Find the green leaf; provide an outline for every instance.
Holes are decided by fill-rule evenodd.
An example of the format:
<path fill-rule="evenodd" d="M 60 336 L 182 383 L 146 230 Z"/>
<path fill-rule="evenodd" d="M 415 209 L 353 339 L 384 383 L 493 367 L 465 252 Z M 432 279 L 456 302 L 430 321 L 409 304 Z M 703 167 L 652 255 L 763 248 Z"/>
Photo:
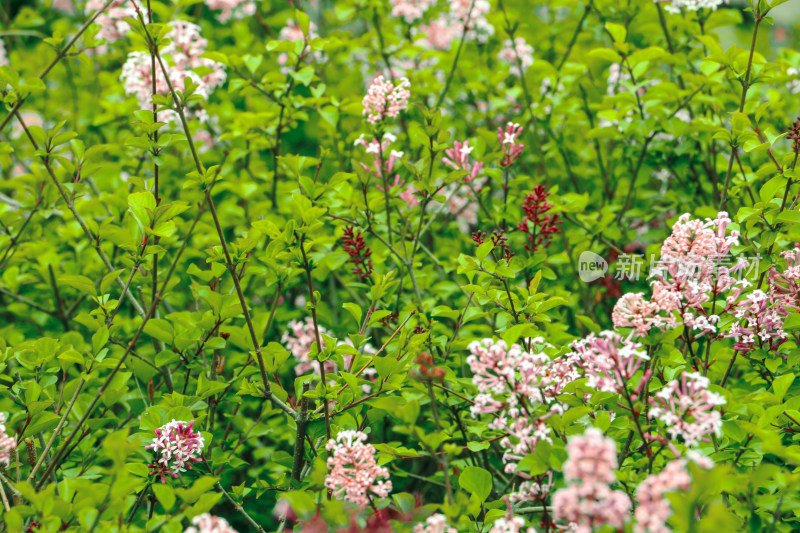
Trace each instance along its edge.
<path fill-rule="evenodd" d="M 92 344 L 93 354 L 97 355 L 100 351 L 100 349 L 104 347 L 108 341 L 109 337 L 109 333 L 108 328 L 104 325 L 93 335 L 92 340 Z"/>
<path fill-rule="evenodd" d="M 485 502 L 492 490 L 492 478 L 490 473 L 486 470 L 482 468 L 473 466 L 466 466 L 463 470 L 458 479 L 460 487 L 479 499 L 481 503 Z"/>
<path fill-rule="evenodd" d="M 155 483 L 151 486 L 156 497 L 163 507 L 165 511 L 171 510 L 177 500 L 173 489 L 170 485 L 158 483 Z"/>
<path fill-rule="evenodd" d="M 107 294 L 109 289 L 114 282 L 125 269 L 119 269 L 111 272 L 105 275 L 102 279 L 100 286 L 100 294 Z"/>
<path fill-rule="evenodd" d="M 151 214 L 156 207 L 156 201 L 152 193 L 146 191 L 142 192 L 133 193 L 128 196 L 128 203 L 130 211 L 134 216 L 138 224 L 142 230 L 151 225 Z"/>
<path fill-rule="evenodd" d="M 168 321 L 161 319 L 154 319 L 149 320 L 144 329 L 144 332 L 164 343 L 172 343 L 174 335 L 172 326 Z"/>
<path fill-rule="evenodd" d="M 97 296 L 97 292 L 95 288 L 95 284 L 87 277 L 80 275 L 66 275 L 60 277 L 59 281 L 78 290 L 83 293 L 95 297 Z"/>
<path fill-rule="evenodd" d="M 478 246 L 476 253 L 476 257 L 482 262 L 491 251 L 495 245 L 491 241 L 487 241 Z"/>
<path fill-rule="evenodd" d="M 781 402 L 789 388 L 792 384 L 795 378 L 794 374 L 790 373 L 776 378 L 772 384 L 772 388 L 774 392 L 778 397 Z"/>
<path fill-rule="evenodd" d="M 361 307 L 353 303 L 348 302 L 341 304 L 343 308 L 349 311 L 354 318 L 357 324 L 361 324 L 362 312 Z"/>
<path fill-rule="evenodd" d="M 625 42 L 627 32 L 624 26 L 614 23 L 610 22 L 606 22 L 605 27 L 616 43 L 621 43 Z"/>

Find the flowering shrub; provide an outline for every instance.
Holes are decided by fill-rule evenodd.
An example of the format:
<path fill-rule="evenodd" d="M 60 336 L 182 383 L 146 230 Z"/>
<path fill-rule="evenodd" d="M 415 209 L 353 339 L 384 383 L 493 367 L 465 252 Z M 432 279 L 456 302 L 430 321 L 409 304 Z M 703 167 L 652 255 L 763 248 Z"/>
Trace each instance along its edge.
<path fill-rule="evenodd" d="M 4 108 L 0 119 L 0 532 L 270 532 L 477 533 L 798 531 L 800 437 L 800 106 L 800 7 L 784 0 L 316 0 L 281 2 L 250 0 L 38 0 L 6 3 L 0 13 L 0 78 Z"/>

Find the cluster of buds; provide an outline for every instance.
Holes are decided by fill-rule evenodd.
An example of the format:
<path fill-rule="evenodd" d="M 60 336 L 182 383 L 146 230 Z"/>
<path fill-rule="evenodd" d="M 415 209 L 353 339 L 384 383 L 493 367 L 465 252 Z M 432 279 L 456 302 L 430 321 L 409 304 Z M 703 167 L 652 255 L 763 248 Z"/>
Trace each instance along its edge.
<path fill-rule="evenodd" d="M 415 362 L 420 366 L 418 370 L 412 370 L 412 374 L 419 379 L 423 380 L 438 381 L 443 381 L 446 372 L 445 369 L 435 365 L 433 357 L 426 352 L 421 352 L 415 360 Z"/>
<path fill-rule="evenodd" d="M 528 194 L 523 203 L 522 208 L 525 215 L 522 221 L 517 225 L 517 229 L 528 234 L 528 243 L 524 247 L 533 253 L 538 250 L 540 246 L 547 248 L 552 240 L 554 234 L 561 233 L 559 226 L 561 222 L 559 214 L 546 214 L 554 206 L 546 200 L 550 193 L 545 191 L 544 185 L 537 185 L 532 193 Z"/>
<path fill-rule="evenodd" d="M 787 139 L 793 141 L 793 150 L 795 154 L 800 153 L 800 117 L 792 123 L 792 124 L 788 129 Z"/>
<path fill-rule="evenodd" d="M 367 278 L 371 275 L 373 270 L 371 258 L 372 253 L 369 246 L 366 246 L 361 230 L 354 234 L 353 226 L 349 226 L 344 229 L 344 233 L 342 237 L 343 249 L 350 257 L 348 261 L 354 265 L 352 271 L 356 275 L 363 279 Z"/>
<path fill-rule="evenodd" d="M 494 246 L 493 250 L 496 249 L 500 249 L 502 253 L 499 257 L 508 261 L 515 255 L 511 250 L 507 242 L 509 238 L 505 236 L 505 232 L 501 227 L 492 232 L 490 239 Z M 486 241 L 486 233 L 480 230 L 478 230 L 471 235 L 473 241 L 478 247 Z M 492 250 L 492 256 L 497 260 L 499 259 Z"/>

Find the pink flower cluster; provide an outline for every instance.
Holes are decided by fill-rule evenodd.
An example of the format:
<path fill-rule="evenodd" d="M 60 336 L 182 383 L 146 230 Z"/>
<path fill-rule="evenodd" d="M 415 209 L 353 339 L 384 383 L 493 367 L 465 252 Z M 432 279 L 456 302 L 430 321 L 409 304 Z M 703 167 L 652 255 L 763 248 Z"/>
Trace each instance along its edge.
<path fill-rule="evenodd" d="M 462 170 L 470 173 L 464 180 L 469 181 L 474 180 L 481 171 L 483 167 L 483 162 L 470 162 L 470 155 L 474 148 L 469 146 L 469 140 L 463 142 L 455 141 L 454 147 L 445 150 L 446 156 L 442 158 L 443 163 L 456 170 Z"/>
<path fill-rule="evenodd" d="M 190 78 L 194 84 L 198 86 L 195 92 L 206 100 L 215 89 L 223 84 L 226 78 L 224 65 L 200 56 L 206 52 L 207 40 L 200 37 L 200 26 L 184 21 L 174 21 L 169 24 L 171 29 L 166 36 L 172 41 L 160 51 L 168 73 L 170 82 L 176 91 L 185 91 L 185 78 Z M 123 66 L 121 78 L 126 94 L 136 96 L 142 109 L 150 109 L 152 105 L 152 67 L 150 54 L 146 52 L 132 52 Z M 156 94 L 169 95 L 169 87 L 162 71 L 157 62 L 156 67 Z M 208 115 L 200 107 L 189 109 L 189 115 L 197 117 L 201 122 L 208 121 Z M 159 120 L 167 122 L 177 120 L 177 114 L 169 109 L 159 113 Z M 211 71 L 201 77 L 192 70 L 205 66 Z"/>
<path fill-rule="evenodd" d="M 217 15 L 217 19 L 221 22 L 225 22 L 233 18 L 238 20 L 255 15 L 256 7 L 254 0 L 205 0 L 207 7 L 212 10 L 222 10 Z"/>
<path fill-rule="evenodd" d="M 200 433 L 193 430 L 194 421 L 187 422 L 172 420 L 172 421 L 155 430 L 156 436 L 146 448 L 154 450 L 157 456 L 156 464 L 147 465 L 152 469 L 149 475 L 160 475 L 161 482 L 165 483 L 165 474 L 178 478 L 180 473 L 192 469 L 192 463 L 201 461 L 200 455 L 204 446 L 204 438 Z"/>
<path fill-rule="evenodd" d="M 375 459 L 376 450 L 372 445 L 366 444 L 367 435 L 359 431 L 345 430 L 339 432 L 335 439 L 330 439 L 326 446 L 327 451 L 331 452 L 327 460 L 328 472 L 325 481 L 325 486 L 333 491 L 334 497 L 360 505 L 367 505 L 371 498 L 370 493 L 379 498 L 385 498 L 390 494 L 392 486 L 387 469 L 378 465 Z"/>
<path fill-rule="evenodd" d="M 372 168 L 365 164 L 360 162 L 362 168 L 382 180 L 385 171 L 388 179 L 394 171 L 396 163 L 405 155 L 403 151 L 389 150 L 391 144 L 397 140 L 396 136 L 386 131 L 383 135 L 381 142 L 373 138 L 368 144 L 364 139 L 363 133 L 355 142 L 356 146 L 363 146 L 367 154 L 372 155 L 373 161 Z M 404 180 L 401 180 L 399 174 L 395 174 L 389 185 L 390 190 L 396 187 L 400 189 L 398 196 L 404 201 L 409 209 L 421 203 L 416 194 L 417 190 L 410 184 L 406 185 Z M 379 190 L 384 191 L 384 186 L 376 185 Z"/>
<path fill-rule="evenodd" d="M 686 446 L 691 447 L 709 440 L 704 436 L 713 433 L 719 435 L 722 425 L 721 414 L 713 409 L 726 403 L 724 397 L 708 390 L 710 380 L 698 373 L 683 372 L 679 380 L 673 380 L 655 394 L 655 398 L 650 398 L 651 409 L 648 414 L 649 418 L 657 419 L 664 423 L 671 439 L 682 438 Z"/>
<path fill-rule="evenodd" d="M 446 205 L 448 212 L 456 218 L 462 231 L 467 231 L 469 226 L 477 223 L 478 204 L 474 195 L 482 189 L 482 184 L 478 184 L 475 180 L 483 168 L 483 163 L 470 161 L 470 155 L 474 148 L 469 146 L 469 141 L 460 142 L 455 140 L 454 147 L 445 150 L 445 155 L 442 159 L 443 163 L 454 169 L 470 173 L 462 179 L 463 183 L 451 183 L 444 188 L 443 192 L 447 198 Z"/>
<path fill-rule="evenodd" d="M 634 533 L 671 533 L 670 529 L 666 526 L 666 522 L 672 512 L 670 502 L 663 496 L 667 493 L 677 490 L 689 490 L 691 482 L 689 474 L 686 468 L 687 459 L 679 459 L 670 462 L 660 473 L 648 476 L 638 487 L 636 496 L 637 506 L 634 515 L 637 522 L 634 526 Z"/>
<path fill-rule="evenodd" d="M 436 4 L 437 0 L 391 0 L 392 6 L 391 17 L 402 17 L 409 24 L 422 17 L 425 12 L 432 6 Z"/>
<path fill-rule="evenodd" d="M 749 265 L 745 259 L 735 261 L 729 255 L 732 247 L 738 243 L 738 232 L 727 233 L 727 227 L 731 221 L 726 212 L 720 212 L 715 219 L 692 219 L 689 214 L 683 214 L 672 227 L 672 234 L 664 241 L 659 261 L 652 276 L 652 298 L 647 302 L 640 293 L 623 296 L 616 305 L 612 314 L 614 325 L 618 327 L 633 327 L 637 336 L 646 335 L 653 326 L 661 328 L 677 326 L 678 319 L 690 329 L 700 330 L 700 335 L 715 333 L 719 314 L 732 308 L 747 283 L 736 279 L 734 274 Z M 710 312 L 704 304 L 713 300 L 720 303 Z M 723 307 L 720 296 L 729 291 L 731 295 L 726 298 L 727 305 Z"/>
<path fill-rule="evenodd" d="M 400 111 L 407 109 L 410 93 L 409 89 L 411 85 L 407 78 L 402 78 L 397 85 L 390 81 L 385 80 L 384 75 L 378 75 L 371 84 L 362 102 L 364 108 L 363 115 L 368 116 L 368 121 L 373 124 L 376 124 L 387 117 L 392 118 L 396 118 Z"/>
<path fill-rule="evenodd" d="M 481 42 L 486 42 L 489 36 L 494 35 L 494 29 L 485 16 L 491 12 L 491 4 L 486 0 L 474 0 L 474 5 L 472 0 L 449 0 L 449 12 L 432 21 L 428 26 L 419 27 L 426 36 L 419 44 L 440 50 L 446 50 L 450 48 L 453 41 L 462 37 L 467 41 L 474 40 Z"/>
<path fill-rule="evenodd" d="M 456 529 L 448 525 L 446 517 L 439 513 L 434 513 L 424 521 L 426 522 L 415 525 L 413 529 L 413 533 L 459 533 Z"/>
<path fill-rule="evenodd" d="M 524 528 L 525 522 L 521 517 L 515 517 L 512 511 L 509 510 L 504 517 L 499 518 L 493 523 L 489 533 L 522 533 Z M 536 533 L 535 529 L 531 527 L 527 528 L 526 533 Z"/>
<path fill-rule="evenodd" d="M 577 360 L 582 368 L 587 379 L 587 385 L 600 391 L 619 393 L 623 392 L 641 366 L 642 362 L 650 359 L 640 344 L 611 331 L 603 331 L 597 336 L 592 333 L 587 337 L 572 343 L 571 347 L 573 351 L 571 355 Z M 650 376 L 648 369 L 631 395 L 635 399 Z"/>
<path fill-rule="evenodd" d="M 498 127 L 498 139 L 501 144 L 503 152 L 503 157 L 499 165 L 504 168 L 512 166 L 521 154 L 524 148 L 524 144 L 517 142 L 523 128 L 518 124 L 509 122 L 505 129 Z"/>
<path fill-rule="evenodd" d="M 511 71 L 513 75 L 520 76 L 530 66 L 534 63 L 533 53 L 534 49 L 526 43 L 525 39 L 521 37 L 517 37 L 514 41 L 508 40 L 504 41 L 504 47 L 501 51 L 498 56 L 501 60 L 505 61 L 511 65 Z M 520 64 L 522 68 L 520 72 Z"/>
<path fill-rule="evenodd" d="M 8 467 L 11 460 L 11 453 L 17 446 L 16 440 L 7 434 L 5 425 L 6 421 L 6 417 L 4 413 L 0 413 L 0 463 Z"/>
<path fill-rule="evenodd" d="M 741 300 L 732 305 L 732 312 L 737 319 L 745 319 L 743 324 L 733 323 L 725 336 L 736 338 L 734 349 L 746 352 L 751 351 L 757 347 L 773 351 L 789 338 L 783 327 L 785 318 L 800 308 L 800 248 L 796 248 L 780 253 L 787 262 L 787 267 L 783 272 L 773 266 L 768 270 L 766 291 L 754 290 Z"/>
<path fill-rule="evenodd" d="M 613 440 L 604 436 L 599 429 L 590 428 L 581 436 L 573 436 L 567 444 L 568 459 L 564 464 L 564 477 L 574 482 L 553 494 L 552 504 L 555 519 L 570 522 L 577 533 L 590 533 L 600 526 L 609 525 L 615 528 L 621 528 L 630 515 L 630 501 L 624 492 L 610 489 L 610 485 L 616 480 L 613 470 L 617 469 L 616 447 Z"/>
<path fill-rule="evenodd" d="M 100 27 L 97 37 L 111 43 L 124 37 L 127 32 L 131 29 L 125 18 L 136 18 L 137 14 L 132 2 L 124 0 L 115 0 L 106 10 L 95 19 L 94 23 Z M 91 16 L 105 5 L 106 0 L 88 0 L 85 5 L 84 12 L 86 15 Z M 107 46 L 103 46 L 97 51 L 101 53 L 107 51 Z"/>
<path fill-rule="evenodd" d="M 304 322 L 294 320 L 290 321 L 282 336 L 281 340 L 296 360 L 295 373 L 301 375 L 311 372 L 319 373 L 318 363 L 308 357 L 312 347 L 316 342 L 316 334 L 313 321 L 311 317 L 306 317 Z M 330 360 L 325 362 L 326 373 L 335 371 L 335 364 Z M 325 327 L 319 326 L 320 339 L 324 335 L 332 335 Z"/>
<path fill-rule="evenodd" d="M 472 408 L 473 415 L 488 414 L 496 415 L 488 427 L 509 433 L 499 442 L 505 451 L 503 458 L 506 473 L 515 473 L 529 481 L 530 475 L 515 471 L 519 463 L 526 455 L 533 453 L 540 440 L 550 442 L 550 429 L 544 421 L 555 412 L 561 412 L 562 408 L 556 399 L 566 385 L 580 376 L 570 361 L 560 358 L 552 360 L 543 350 L 547 346 L 541 338 L 531 339 L 532 352 L 524 351 L 521 346 L 515 344 L 510 347 L 502 340 L 496 342 L 490 339 L 472 342 L 468 347 L 470 354 L 466 360 L 473 374 L 472 382 L 479 389 Z M 512 495 L 512 500 L 523 499 L 538 492 L 526 480 L 516 495 Z M 537 407 L 545 405 L 545 411 L 537 415 Z M 547 403 L 553 404 L 547 409 Z"/>
<path fill-rule="evenodd" d="M 193 526 L 186 529 L 183 533 L 238 533 L 224 518 L 212 515 L 208 513 L 204 513 L 193 518 L 192 521 Z"/>
<path fill-rule="evenodd" d="M 664 318 L 658 315 L 659 309 L 656 303 L 649 301 L 644 298 L 644 293 L 639 292 L 637 293 L 627 293 L 620 297 L 615 306 L 612 312 L 612 322 L 617 327 L 628 327 L 633 328 L 636 336 L 646 336 L 653 326 L 662 327 L 665 322 Z"/>
<path fill-rule="evenodd" d="M 312 345 L 316 343 L 316 335 L 312 318 L 307 316 L 305 321 L 291 320 L 282 336 L 281 340 L 296 360 L 295 371 L 296 375 L 303 375 L 310 372 L 316 375 L 320 374 L 319 363 L 309 357 Z M 325 373 L 330 374 L 337 372 L 337 364 L 330 359 L 324 362 Z M 365 368 L 361 375 L 367 379 L 374 381 L 377 375 L 375 368 Z M 376 350 L 371 344 L 367 343 L 361 347 L 361 351 L 367 355 L 375 354 Z M 349 368 L 352 364 L 353 358 L 352 354 L 343 354 L 344 364 Z M 333 336 L 329 330 L 320 325 L 319 329 L 320 339 L 324 335 Z M 353 346 L 352 341 L 348 338 L 336 344 Z M 364 384 L 361 389 L 368 393 L 371 388 L 369 384 Z"/>

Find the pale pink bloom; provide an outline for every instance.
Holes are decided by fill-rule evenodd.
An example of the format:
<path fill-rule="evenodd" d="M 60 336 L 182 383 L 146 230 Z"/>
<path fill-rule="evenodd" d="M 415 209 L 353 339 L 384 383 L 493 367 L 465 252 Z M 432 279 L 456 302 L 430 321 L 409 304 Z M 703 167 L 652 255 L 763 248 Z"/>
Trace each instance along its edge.
<path fill-rule="evenodd" d="M 7 66 L 10 64 L 8 59 L 7 54 L 5 43 L 3 39 L 0 39 L 0 66 Z"/>
<path fill-rule="evenodd" d="M 726 311 L 733 307 L 745 286 L 733 275 L 745 269 L 748 264 L 744 259 L 736 260 L 730 256 L 730 249 L 738 243 L 738 231 L 726 232 L 731 221 L 726 212 L 720 212 L 715 219 L 692 219 L 689 214 L 683 214 L 672 227 L 672 234 L 663 242 L 660 259 L 651 272 L 653 292 L 648 313 L 654 308 L 664 317 L 664 326 L 675 326 L 678 317 L 687 327 L 700 330 L 700 335 L 716 333 L 717 316 L 709 313 L 706 304 L 714 299 L 717 310 Z M 723 293 L 731 292 L 725 300 L 726 306 L 722 309 Z"/>
<path fill-rule="evenodd" d="M 272 513 L 273 517 L 282 520 L 286 519 L 288 521 L 294 522 L 298 518 L 291 506 L 286 500 L 281 499 L 277 501 Z"/>
<path fill-rule="evenodd" d="M 521 533 L 524 529 L 525 521 L 521 517 L 507 516 L 496 519 L 488 533 Z M 529 527 L 526 533 L 536 533 L 535 528 Z"/>
<path fill-rule="evenodd" d="M 463 38 L 468 41 L 473 40 L 483 43 L 487 41 L 490 36 L 494 34 L 494 29 L 485 16 L 492 11 L 491 3 L 487 0 L 449 0 L 450 6 L 450 10 L 448 14 L 449 23 L 457 27 L 459 37 L 466 21 L 467 31 Z"/>
<path fill-rule="evenodd" d="M 617 302 L 612 312 L 612 321 L 615 327 L 629 327 L 634 328 L 636 336 L 646 336 L 654 325 L 659 327 L 664 325 L 664 318 L 658 315 L 659 308 L 656 304 L 646 301 L 643 296 L 643 293 L 628 293 L 622 296 Z"/>
<path fill-rule="evenodd" d="M 479 389 L 471 409 L 474 417 L 484 413 L 496 415 L 488 426 L 505 432 L 509 435 L 499 441 L 504 450 L 503 460 L 505 464 L 504 471 L 530 479 L 527 475 L 516 472 L 517 465 L 526 456 L 533 452 L 540 441 L 551 442 L 550 429 L 544 421 L 558 411 L 547 408 L 544 412 L 534 408 L 541 405 L 557 404 L 557 397 L 568 383 L 580 377 L 577 372 L 550 372 L 556 363 L 569 365 L 562 357 L 552 361 L 543 350 L 548 346 L 541 338 L 531 339 L 532 352 L 524 351 L 521 346 L 515 344 L 510 347 L 502 340 L 496 342 L 491 339 L 470 342 L 467 363 L 473 373 L 472 383 Z M 511 499 L 520 500 L 536 492 L 532 486 L 525 486 Z"/>
<path fill-rule="evenodd" d="M 509 500 L 513 502 L 526 501 L 545 501 L 552 490 L 553 484 L 553 480 L 552 471 L 548 471 L 545 475 L 539 476 L 540 482 L 532 480 L 523 481 L 519 486 L 516 492 L 508 495 Z M 558 404 L 553 404 L 551 411 L 563 416 L 563 408 Z"/>
<path fill-rule="evenodd" d="M 390 81 L 386 81 L 382 75 L 376 78 L 370 86 L 362 102 L 364 108 L 363 115 L 368 116 L 368 121 L 375 124 L 387 117 L 392 118 L 396 118 L 401 110 L 407 109 L 410 92 L 410 81 L 406 78 L 402 78 L 396 86 Z"/>
<path fill-rule="evenodd" d="M 509 122 L 505 129 L 498 127 L 498 139 L 501 144 L 503 152 L 503 158 L 500 163 L 503 168 L 512 166 L 520 155 L 525 145 L 517 142 L 523 128 L 518 124 Z"/>
<path fill-rule="evenodd" d="M 588 428 L 583 435 L 576 435 L 569 439 L 566 448 L 568 455 L 568 460 L 563 464 L 565 478 L 588 483 L 602 483 L 609 484 L 615 482 L 615 476 L 613 472 L 618 466 L 616 452 L 616 445 L 613 439 L 604 436 L 598 428 Z"/>
<path fill-rule="evenodd" d="M 431 6 L 435 5 L 437 0 L 391 0 L 392 6 L 391 17 L 403 17 L 406 22 L 410 24 L 421 17 Z"/>
<path fill-rule="evenodd" d="M 521 517 L 515 517 L 514 514 L 510 499 L 504 496 L 504 500 L 507 506 L 507 510 L 504 517 L 499 518 L 493 523 L 489 533 L 523 533 L 525 522 Z M 525 533 L 536 533 L 535 528 L 528 528 Z"/>
<path fill-rule="evenodd" d="M 445 150 L 446 156 L 441 159 L 445 164 L 457 170 L 462 170 L 466 171 L 470 174 L 465 180 L 474 180 L 483 167 L 483 162 L 470 162 L 470 155 L 474 148 L 469 146 L 469 140 L 462 142 L 454 141 L 454 147 Z"/>
<path fill-rule="evenodd" d="M 75 13 L 75 6 L 73 0 L 52 0 L 52 9 L 63 12 L 64 13 L 71 14 Z"/>
<path fill-rule="evenodd" d="M 432 21 L 427 25 L 420 25 L 420 31 L 427 37 L 419 42 L 420 45 L 439 50 L 445 50 L 449 49 L 453 41 L 461 30 L 453 26 L 446 17 L 441 17 Z"/>
<path fill-rule="evenodd" d="M 94 24 L 101 26 L 97 34 L 97 38 L 104 39 L 107 43 L 111 43 L 124 37 L 127 32 L 131 29 L 129 24 L 123 19 L 128 18 L 137 18 L 137 14 L 132 1 L 116 0 L 106 10 L 95 19 Z M 84 8 L 85 15 L 91 16 L 105 5 L 106 0 L 88 0 Z M 108 48 L 104 47 L 97 52 L 102 53 Z"/>
<path fill-rule="evenodd" d="M 638 487 L 636 496 L 637 506 L 635 513 L 636 523 L 634 527 L 634 533 L 670 533 L 671 529 L 666 526 L 666 522 L 672 511 L 670 503 L 663 495 L 676 490 L 689 490 L 691 481 L 686 465 L 686 459 L 678 459 L 667 464 L 660 473 L 648 476 Z"/>
<path fill-rule="evenodd" d="M 287 326 L 287 330 L 283 334 L 281 340 L 296 360 L 294 370 L 297 375 L 304 375 L 310 372 L 316 375 L 321 375 L 319 363 L 309 357 L 312 346 L 316 343 L 316 333 L 312 317 L 306 317 L 305 321 L 291 320 Z M 336 373 L 338 365 L 330 358 L 323 363 L 326 374 Z M 373 381 L 376 375 L 375 368 L 367 368 L 362 372 L 362 376 Z M 334 336 L 325 326 L 319 325 L 320 340 L 324 344 L 323 335 Z M 368 355 L 373 354 L 377 351 L 368 343 L 361 347 L 362 352 Z M 344 364 L 349 367 L 353 358 L 352 354 L 343 354 Z M 352 340 L 348 338 L 343 341 L 338 341 L 337 346 L 344 345 L 354 346 Z M 364 384 L 361 388 L 367 392 L 371 389 L 370 385 Z"/>
<path fill-rule="evenodd" d="M 621 529 L 630 516 L 631 506 L 630 501 L 625 493 L 618 490 L 612 490 L 607 484 L 589 483 L 577 483 L 556 491 L 552 499 L 553 512 L 555 520 L 564 520 L 572 525 L 571 531 L 578 533 L 591 533 L 601 526 L 606 525 Z"/>
<path fill-rule="evenodd" d="M 491 10 L 491 4 L 486 0 L 475 0 L 474 7 L 472 0 L 449 0 L 450 8 L 449 12 L 432 21 L 429 25 L 421 25 L 420 30 L 427 38 L 418 41 L 420 45 L 439 50 L 448 50 L 456 39 L 463 37 L 465 41 L 477 40 L 482 43 L 486 42 L 490 36 L 494 34 L 494 28 L 485 17 Z M 466 34 L 464 32 L 466 21 Z"/>
<path fill-rule="evenodd" d="M 371 496 L 382 498 L 388 497 L 392 488 L 388 470 L 378 465 L 375 458 L 376 450 L 372 445 L 366 444 L 367 435 L 359 431 L 344 430 L 339 432 L 335 439 L 330 439 L 326 446 L 330 454 L 327 460 L 328 472 L 325 481 L 325 486 L 333 491 L 334 497 L 360 505 L 366 505 L 370 502 Z"/>
<path fill-rule="evenodd" d="M 170 83 L 176 91 L 185 91 L 185 78 L 190 78 L 197 87 L 195 93 L 206 100 L 215 89 L 223 84 L 226 78 L 225 68 L 222 64 L 199 56 L 206 52 L 207 40 L 200 37 L 200 26 L 183 21 L 174 21 L 169 23 L 170 29 L 166 36 L 171 40 L 169 44 L 161 49 L 160 54 L 164 60 Z M 127 95 L 135 95 L 142 109 L 152 109 L 152 67 L 150 54 L 146 52 L 132 52 L 123 66 L 121 78 Z M 169 87 L 158 62 L 156 68 L 156 94 L 169 95 Z M 202 122 L 208 121 L 208 116 L 203 109 L 196 105 L 187 109 L 189 117 L 196 117 Z M 171 110 L 164 110 L 159 112 L 159 120 L 166 122 L 177 120 L 177 113 Z M 211 70 L 201 77 L 192 70 L 205 66 Z"/>
<path fill-rule="evenodd" d="M 222 10 L 217 15 L 217 19 L 221 22 L 225 22 L 232 18 L 239 20 L 255 15 L 256 7 L 254 0 L 204 0 L 210 10 Z"/>
<path fill-rule="evenodd" d="M 587 385 L 600 391 L 622 393 L 640 368 L 643 362 L 650 359 L 640 344 L 611 331 L 603 331 L 598 336 L 592 334 L 571 344 L 572 351 L 568 356 L 574 357 L 582 368 L 587 379 Z M 646 371 L 632 395 L 635 399 L 639 395 L 640 390 L 650 376 Z"/>
<path fill-rule="evenodd" d="M 146 448 L 154 450 L 157 457 L 156 463 L 148 465 L 151 469 L 150 475 L 160 475 L 161 482 L 165 483 L 165 474 L 178 478 L 180 473 L 192 469 L 192 463 L 201 461 L 200 455 L 204 446 L 204 438 L 200 433 L 193 430 L 194 421 L 187 422 L 172 420 L 172 421 L 155 430 L 156 436 Z"/>
<path fill-rule="evenodd" d="M 603 436 L 602 432 L 595 428 L 590 428 L 581 436 L 573 436 L 567 443 L 568 460 L 564 463 L 564 477 L 573 482 L 565 488 L 558 490 L 553 496 L 552 503 L 555 520 L 564 520 L 575 525 L 572 530 L 581 533 L 590 533 L 597 527 L 607 525 L 617 528 L 621 528 L 630 515 L 630 501 L 624 492 L 610 489 L 610 484 L 616 480 L 613 470 L 617 469 L 616 446 L 613 440 Z"/>
<path fill-rule="evenodd" d="M 655 393 L 655 398 L 649 398 L 651 408 L 647 417 L 659 420 L 666 426 L 671 439 L 682 438 L 688 448 L 709 440 L 704 436 L 713 433 L 719 435 L 722 427 L 721 414 L 714 408 L 726 403 L 724 397 L 708 390 L 710 380 L 698 373 L 683 372 L 679 380 L 672 380 L 662 389 Z"/>
<path fill-rule="evenodd" d="M 413 533 L 459 533 L 456 529 L 448 525 L 446 517 L 439 513 L 434 513 L 424 521 L 426 522 L 415 525 L 413 529 Z"/>
<path fill-rule="evenodd" d="M 769 351 L 774 351 L 789 338 L 783 327 L 785 318 L 790 314 L 797 311 L 800 300 L 800 247 L 780 253 L 787 262 L 787 266 L 784 272 L 773 266 L 768 270 L 766 292 L 759 290 L 752 291 L 743 299 L 736 301 L 736 293 L 728 299 L 730 312 L 738 319 L 744 319 L 743 323 L 735 322 L 724 336 L 736 338 L 734 349 L 745 352 L 751 351 L 757 348 L 763 348 Z"/>
<path fill-rule="evenodd" d="M 697 11 L 703 8 L 708 8 L 715 11 L 720 5 L 728 3 L 728 0 L 653 0 L 656 2 L 666 2 L 665 9 L 668 13 L 678 14 L 681 12 L 681 8 L 686 8 L 687 11 Z"/>
<path fill-rule="evenodd" d="M 290 321 L 282 336 L 281 340 L 296 360 L 295 373 L 298 375 L 303 375 L 309 372 L 320 373 L 319 364 L 315 361 L 309 358 L 309 354 L 313 345 L 316 343 L 316 333 L 313 321 L 311 317 L 307 317 L 303 322 L 295 320 Z M 330 360 L 325 362 L 326 373 L 335 371 L 335 363 Z M 320 341 L 323 335 L 331 336 L 330 332 L 322 326 L 319 326 Z"/>
<path fill-rule="evenodd" d="M 410 184 L 397 196 L 406 202 L 407 208 L 411 209 L 412 208 L 420 204 L 420 201 L 416 194 L 417 190 L 413 185 Z"/>
<path fill-rule="evenodd" d="M 183 533 L 238 533 L 224 518 L 212 515 L 208 513 L 204 513 L 193 518 L 192 521 L 193 526 L 186 529 Z"/>
<path fill-rule="evenodd" d="M 0 463 L 8 467 L 11 460 L 11 453 L 17 446 L 16 440 L 8 435 L 6 432 L 6 417 L 4 413 L 0 413 Z"/>
<path fill-rule="evenodd" d="M 514 41 L 508 40 L 504 40 L 504 47 L 499 54 L 499 58 L 507 62 L 511 65 L 511 73 L 517 76 L 521 76 L 520 65 L 521 64 L 523 72 L 534 63 L 533 52 L 533 48 L 526 43 L 525 39 L 521 37 L 517 37 Z"/>

